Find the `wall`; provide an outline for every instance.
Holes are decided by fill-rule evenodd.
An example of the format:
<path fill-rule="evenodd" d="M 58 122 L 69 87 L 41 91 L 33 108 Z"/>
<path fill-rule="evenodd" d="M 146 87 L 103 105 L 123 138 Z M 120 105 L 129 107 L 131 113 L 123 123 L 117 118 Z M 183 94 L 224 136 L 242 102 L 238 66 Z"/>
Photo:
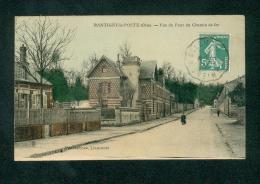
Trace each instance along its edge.
<path fill-rule="evenodd" d="M 171 114 L 171 100 L 170 96 L 171 94 L 167 89 L 163 87 L 157 82 L 153 80 L 149 79 L 144 79 L 140 80 L 141 87 L 140 102 L 138 108 L 140 109 L 141 113 L 141 119 L 142 121 L 146 121 L 150 120 L 167 116 Z"/>
<path fill-rule="evenodd" d="M 101 79 L 96 79 L 90 78 L 89 81 L 89 98 L 90 106 L 93 107 L 99 104 L 100 99 L 107 100 L 107 103 L 108 107 L 113 107 L 120 106 L 121 102 L 120 95 L 120 79 L 119 77 L 117 78 L 105 79 L 99 78 Z M 102 94 L 99 90 L 99 83 L 106 83 L 110 85 L 110 90 L 107 89 L 106 92 L 102 92 Z"/>
<path fill-rule="evenodd" d="M 242 124 L 244 125 L 246 122 L 246 112 L 244 111 L 246 111 L 245 107 L 239 107 L 236 109 L 237 117 L 238 121 Z"/>
<path fill-rule="evenodd" d="M 114 109 L 115 113 L 114 111 L 115 117 L 113 118 L 103 118 L 101 121 L 101 125 L 104 126 L 121 126 L 129 124 L 136 123 L 140 122 L 140 113 L 138 109 L 122 107 L 120 108 Z"/>
<path fill-rule="evenodd" d="M 176 106 L 176 108 L 174 112 L 177 113 L 183 113 L 181 112 L 185 111 L 189 110 L 194 109 L 194 104 L 189 104 L 177 103 Z"/>
<path fill-rule="evenodd" d="M 106 104 L 110 107 L 114 107 L 119 106 L 121 102 L 120 95 L 120 76 L 116 68 L 113 68 L 116 66 L 111 66 L 108 61 L 105 60 L 107 59 L 102 58 L 102 60 L 96 67 L 92 72 L 89 77 L 89 98 L 90 106 L 93 107 L 99 104 L 101 98 L 104 100 L 108 100 Z M 102 91 L 101 93 L 100 87 L 100 83 L 103 83 L 104 86 L 106 86 L 106 87 L 102 87 Z"/>
<path fill-rule="evenodd" d="M 99 130 L 101 126 L 100 111 L 98 110 L 87 109 L 81 110 L 74 110 L 54 109 L 40 109 L 36 110 L 16 109 L 15 112 L 15 141 L 20 141 L 36 139 L 49 137 L 50 136 L 54 136 L 63 135 L 82 132 L 82 131 L 86 131 Z"/>

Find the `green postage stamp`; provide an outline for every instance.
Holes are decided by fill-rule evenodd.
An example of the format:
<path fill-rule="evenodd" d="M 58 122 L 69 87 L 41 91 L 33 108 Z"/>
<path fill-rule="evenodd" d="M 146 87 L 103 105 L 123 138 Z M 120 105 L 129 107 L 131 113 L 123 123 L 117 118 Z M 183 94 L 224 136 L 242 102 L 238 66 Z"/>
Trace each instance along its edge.
<path fill-rule="evenodd" d="M 199 44 L 200 54 L 200 58 L 199 69 L 205 71 L 225 71 L 229 70 L 229 54 L 228 50 L 229 44 L 229 35 L 227 34 L 200 34 Z"/>

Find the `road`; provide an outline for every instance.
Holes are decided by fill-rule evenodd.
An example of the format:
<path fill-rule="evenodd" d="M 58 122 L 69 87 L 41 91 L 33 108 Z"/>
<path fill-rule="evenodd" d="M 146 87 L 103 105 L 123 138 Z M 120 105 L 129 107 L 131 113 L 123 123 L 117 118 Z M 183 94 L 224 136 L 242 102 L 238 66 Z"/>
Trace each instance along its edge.
<path fill-rule="evenodd" d="M 232 152 L 226 144 L 223 138 L 214 123 L 218 117 L 214 113 L 213 115 L 209 112 L 209 108 L 203 108 L 187 116 L 187 125 L 181 125 L 180 121 L 176 120 L 146 131 L 116 138 L 110 140 L 89 145 L 86 145 L 76 149 L 66 151 L 66 152 L 55 154 L 39 158 L 41 160 L 94 160 L 98 159 L 102 160 L 117 159 L 182 159 L 195 159 L 193 158 L 202 159 L 214 159 L 233 158 Z"/>

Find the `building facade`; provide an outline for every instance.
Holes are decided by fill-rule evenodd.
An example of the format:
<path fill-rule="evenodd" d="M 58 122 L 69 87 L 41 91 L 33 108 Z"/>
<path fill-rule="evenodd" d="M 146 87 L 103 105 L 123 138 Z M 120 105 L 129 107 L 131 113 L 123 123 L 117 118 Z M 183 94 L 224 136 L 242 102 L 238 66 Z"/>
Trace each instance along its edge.
<path fill-rule="evenodd" d="M 242 76 L 237 78 L 231 81 L 226 83 L 223 88 L 219 96 L 218 97 L 217 102 L 217 106 L 220 111 L 229 116 L 236 116 L 237 113 L 236 112 L 238 108 L 237 104 L 231 100 L 231 98 L 229 94 L 236 89 L 236 88 L 240 83 L 245 89 L 245 75 Z M 245 98 L 244 96 L 243 98 Z"/>
<path fill-rule="evenodd" d="M 96 106 L 113 108 L 120 107 L 130 107 L 140 109 L 140 115 L 143 121 L 163 117 L 171 114 L 171 108 L 175 105 L 171 104 L 174 100 L 174 96 L 165 88 L 163 74 L 157 71 L 157 65 L 156 61 L 141 61 L 141 59 L 136 56 L 124 58 L 121 63 L 118 59 L 117 64 L 103 55 L 101 58 L 88 74 L 89 84 L 89 98 L 91 107 L 98 107 Z"/>
<path fill-rule="evenodd" d="M 40 108 L 41 90 L 41 86 L 39 82 L 40 78 L 39 74 L 35 72 L 35 73 L 32 77 L 33 71 L 29 72 L 32 74 L 29 74 L 28 70 L 31 70 L 29 66 L 29 64 L 26 60 L 26 47 L 22 46 L 20 49 L 20 56 L 19 61 L 15 61 L 15 82 L 14 93 L 15 99 L 14 103 L 16 108 L 36 109 Z M 42 84 L 43 92 L 43 108 L 51 108 L 53 103 L 52 94 L 52 84 L 47 81 L 43 78 L 43 86 Z"/>

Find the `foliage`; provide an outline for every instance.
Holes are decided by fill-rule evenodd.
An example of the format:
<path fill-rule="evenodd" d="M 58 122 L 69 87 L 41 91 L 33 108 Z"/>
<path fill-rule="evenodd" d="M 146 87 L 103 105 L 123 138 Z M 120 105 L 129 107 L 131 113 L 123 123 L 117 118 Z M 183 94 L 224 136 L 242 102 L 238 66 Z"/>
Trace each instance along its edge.
<path fill-rule="evenodd" d="M 83 100 L 87 98 L 87 91 L 85 87 L 83 85 L 80 77 L 78 76 L 76 79 L 75 85 L 74 85 L 72 89 L 73 91 L 73 96 L 76 101 L 78 101 Z"/>
<path fill-rule="evenodd" d="M 244 106 L 245 106 L 245 88 L 244 88 L 242 83 L 239 83 L 232 92 L 229 93 L 229 97 L 231 98 L 232 102 L 236 103 L 239 107 Z"/>
<path fill-rule="evenodd" d="M 201 83 L 197 84 L 187 81 L 186 75 L 183 72 L 175 70 L 173 66 L 169 62 L 165 62 L 162 67 L 164 75 L 165 79 L 166 77 L 165 84 L 167 89 L 174 93 L 176 98 L 177 102 L 184 103 L 193 103 L 196 98 L 198 99 L 201 105 L 212 105 L 213 100 L 214 100 L 221 91 L 223 89 L 223 85 L 216 84 L 216 85 L 211 84 L 207 84 L 207 85 Z"/>
<path fill-rule="evenodd" d="M 198 85 L 197 92 L 197 96 L 199 100 L 202 104 L 208 105 L 212 105 L 212 104 L 214 100 L 221 91 L 223 89 L 223 85 L 218 84 L 214 85 L 214 84 L 205 85 L 201 83 L 201 84 Z"/>
<path fill-rule="evenodd" d="M 67 81 L 64 75 L 64 73 L 62 69 L 52 69 L 48 71 L 45 71 L 43 77 L 51 83 L 53 84 L 53 99 L 56 101 L 63 102 L 67 101 L 66 102 L 75 100 L 80 101 L 78 100 L 83 100 L 88 98 L 88 88 L 84 87 L 81 82 L 80 77 L 77 77 L 76 80 L 75 84 L 73 86 L 69 86 Z"/>
<path fill-rule="evenodd" d="M 176 98 L 177 102 L 184 103 L 194 103 L 195 98 L 198 98 L 201 104 L 210 105 L 212 105 L 212 102 L 221 91 L 223 87 L 223 85 L 214 85 L 212 84 L 208 85 L 198 84 L 200 85 L 190 82 L 181 82 L 178 80 L 172 80 L 166 79 L 165 84 L 167 89 L 174 93 Z"/>
<path fill-rule="evenodd" d="M 185 82 L 183 83 L 179 81 L 169 80 L 171 79 L 166 79 L 165 84 L 167 89 L 171 92 L 175 94 L 175 99 L 176 97 L 177 102 L 184 103 L 194 103 L 194 101 L 197 95 L 197 85 L 191 82 Z"/>

